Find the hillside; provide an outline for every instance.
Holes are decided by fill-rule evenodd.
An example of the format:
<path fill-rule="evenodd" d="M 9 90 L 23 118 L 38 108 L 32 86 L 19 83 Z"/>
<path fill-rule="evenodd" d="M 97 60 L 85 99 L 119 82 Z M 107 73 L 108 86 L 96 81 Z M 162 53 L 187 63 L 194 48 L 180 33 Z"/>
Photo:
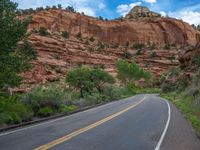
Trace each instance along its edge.
<path fill-rule="evenodd" d="M 199 32 L 195 30 L 188 24 L 182 21 L 171 18 L 164 18 L 155 12 L 155 14 L 147 9 L 140 9 L 141 7 L 134 7 L 126 17 L 119 20 L 102 20 L 84 15 L 84 14 L 70 12 L 66 10 L 56 9 L 52 9 L 44 10 L 32 13 L 32 21 L 29 27 L 29 31 L 32 33 L 29 39 L 34 46 L 38 53 L 38 57 L 36 61 L 33 62 L 34 67 L 31 71 L 21 74 L 24 78 L 24 84 L 35 84 L 55 81 L 64 77 L 68 70 L 78 65 L 99 66 L 103 68 L 115 76 L 116 75 L 115 66 L 116 61 L 122 58 L 126 58 L 133 59 L 146 69 L 151 71 L 155 76 L 159 76 L 164 72 L 179 64 L 179 53 L 184 51 L 183 47 L 188 45 L 195 46 L 198 42 L 198 37 Z M 50 34 L 46 36 L 39 35 L 38 30 L 42 27 L 46 28 Z M 69 34 L 69 38 L 65 38 L 61 35 L 64 31 Z"/>

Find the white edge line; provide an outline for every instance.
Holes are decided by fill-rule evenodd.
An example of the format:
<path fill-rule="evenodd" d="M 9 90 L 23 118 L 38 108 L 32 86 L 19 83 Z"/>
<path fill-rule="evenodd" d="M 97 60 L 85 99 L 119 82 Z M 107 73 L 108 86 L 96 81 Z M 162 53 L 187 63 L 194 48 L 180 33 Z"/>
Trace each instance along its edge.
<path fill-rule="evenodd" d="M 90 109 L 76 113 L 66 116 L 61 117 L 61 118 L 54 119 L 49 121 L 46 121 L 42 123 L 34 124 L 36 125 L 31 125 L 27 127 L 24 127 L 20 129 L 15 129 L 17 130 L 10 131 L 3 133 L 0 134 L 0 137 L 3 136 L 7 135 L 21 131 L 22 131 L 32 128 L 43 125 L 55 122 L 61 120 L 63 120 L 69 117 L 79 114 L 79 113 L 91 111 L 92 109 Z M 109 104 L 117 102 L 119 101 L 115 101 L 111 102 L 105 105 L 111 105 Z M 130 98 L 125 98 L 127 99 L 132 98 L 132 97 L 128 97 Z M 92 108 L 94 109 L 98 108 L 96 107 Z M 136 96 L 132 96 L 134 97 Z"/>
<path fill-rule="evenodd" d="M 160 150 L 160 148 L 165 136 L 168 129 L 171 117 L 171 109 L 169 104 L 167 100 L 164 100 L 166 103 L 168 107 L 168 119 L 166 123 L 165 127 L 161 136 L 158 143 L 157 144 L 155 150 Z"/>

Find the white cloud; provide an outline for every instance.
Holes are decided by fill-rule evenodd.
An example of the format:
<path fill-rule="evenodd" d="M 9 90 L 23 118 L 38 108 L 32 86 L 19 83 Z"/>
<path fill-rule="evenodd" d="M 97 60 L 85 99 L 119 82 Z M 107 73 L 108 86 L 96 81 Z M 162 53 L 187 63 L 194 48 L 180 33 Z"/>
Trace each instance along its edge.
<path fill-rule="evenodd" d="M 122 4 L 118 6 L 117 7 L 117 13 L 118 13 L 123 16 L 125 16 L 133 7 L 138 6 L 142 4 L 142 2 L 134 2 L 136 3 L 126 4 Z"/>
<path fill-rule="evenodd" d="M 151 3 L 152 4 L 157 2 L 157 0 L 143 0 L 144 2 Z"/>
<path fill-rule="evenodd" d="M 200 23 L 200 4 L 198 4 L 196 5 L 188 6 L 176 12 L 169 12 L 168 15 L 170 16 L 178 19 L 182 19 L 184 21 L 190 23 L 188 24 L 192 24 L 199 25 Z"/>
<path fill-rule="evenodd" d="M 192 24 L 199 25 L 200 23 L 200 12 L 194 11 L 181 11 L 179 12 L 171 12 L 170 11 L 169 16 L 174 17 L 178 19 L 182 19 L 184 21 L 190 23 L 188 24 Z"/>
<path fill-rule="evenodd" d="M 98 8 L 101 10 L 106 8 L 106 5 L 103 3 L 99 3 Z"/>
<path fill-rule="evenodd" d="M 167 15 L 167 13 L 163 11 L 160 12 L 161 16 L 166 17 Z"/>
<path fill-rule="evenodd" d="M 90 16 L 95 16 L 96 15 L 94 10 L 92 8 L 88 7 L 80 7 L 75 10 L 79 12 L 84 12 L 86 14 Z"/>
<path fill-rule="evenodd" d="M 93 0 L 95 1 L 87 0 L 54 0 L 21 0 L 11 0 L 18 3 L 19 3 L 19 7 L 23 9 L 28 8 L 34 8 L 44 6 L 42 7 L 55 5 L 60 4 L 62 4 L 63 7 L 69 6 L 73 6 L 78 12 L 83 12 L 88 15 L 92 16 L 96 16 L 97 11 L 99 11 L 106 8 L 106 6 L 104 0 Z"/>

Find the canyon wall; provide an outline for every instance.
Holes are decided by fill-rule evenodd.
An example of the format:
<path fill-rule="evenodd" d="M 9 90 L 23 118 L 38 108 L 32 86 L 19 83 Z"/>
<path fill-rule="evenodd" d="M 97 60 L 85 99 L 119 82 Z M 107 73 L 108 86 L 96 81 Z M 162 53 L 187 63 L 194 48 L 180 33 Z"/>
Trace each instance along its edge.
<path fill-rule="evenodd" d="M 134 19 L 126 19 L 106 21 L 90 17 L 83 14 L 69 12 L 65 10 L 53 9 L 41 11 L 32 14 L 32 21 L 29 27 L 29 31 L 32 33 L 29 40 L 38 52 L 38 56 L 37 60 L 33 61 L 33 69 L 22 74 L 24 79 L 22 87 L 27 87 L 27 85 L 33 85 L 42 84 L 59 80 L 64 80 L 68 70 L 80 65 L 101 67 L 103 68 L 114 76 L 116 75 L 116 71 L 115 64 L 119 59 L 126 58 L 128 53 L 129 60 L 134 60 L 142 66 L 143 68 L 152 72 L 155 77 L 159 76 L 164 72 L 175 66 L 179 66 L 179 54 L 181 51 L 181 46 L 186 45 L 195 46 L 198 42 L 198 38 L 196 38 L 199 33 L 188 24 L 180 20 L 170 18 L 154 17 L 145 17 Z M 47 36 L 41 36 L 36 32 L 32 32 L 38 30 L 41 27 L 45 27 L 51 34 Z M 146 44 L 145 48 L 139 49 L 131 45 L 138 44 Z M 68 39 L 64 38 L 61 34 L 64 30 L 70 34 Z M 77 33 L 81 33 L 82 37 L 81 39 L 77 38 Z M 168 44 L 174 45 L 169 48 L 165 47 Z M 94 37 L 95 41 L 90 41 L 90 37 Z"/>

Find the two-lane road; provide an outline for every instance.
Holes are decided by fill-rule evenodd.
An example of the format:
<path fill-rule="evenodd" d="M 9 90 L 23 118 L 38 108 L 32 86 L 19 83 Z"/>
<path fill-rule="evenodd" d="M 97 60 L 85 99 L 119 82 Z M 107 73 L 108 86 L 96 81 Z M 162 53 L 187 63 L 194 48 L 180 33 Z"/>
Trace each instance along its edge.
<path fill-rule="evenodd" d="M 0 150 L 34 150 L 32 149 L 41 150 L 49 149 L 56 150 L 152 150 L 156 149 L 167 150 L 200 150 L 200 142 L 195 135 L 191 127 L 173 105 L 169 105 L 168 102 L 154 95 L 139 95 L 123 100 L 117 101 L 69 116 L 64 117 L 46 122 L 23 128 L 3 133 L 0 133 Z"/>

